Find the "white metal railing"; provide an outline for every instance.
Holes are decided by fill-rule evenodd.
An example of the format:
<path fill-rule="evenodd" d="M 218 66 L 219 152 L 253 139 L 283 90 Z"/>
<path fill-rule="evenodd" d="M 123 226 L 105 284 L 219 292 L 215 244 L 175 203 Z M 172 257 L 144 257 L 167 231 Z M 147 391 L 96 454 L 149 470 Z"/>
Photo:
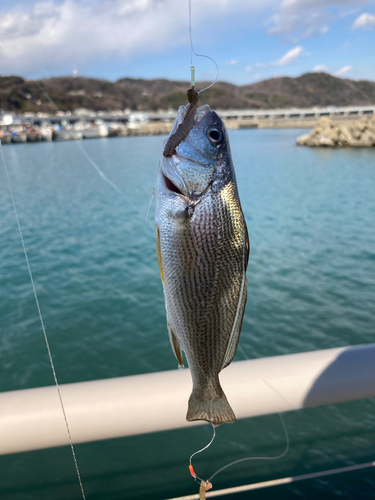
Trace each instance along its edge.
<path fill-rule="evenodd" d="M 222 386 L 238 419 L 366 398 L 375 397 L 375 344 L 359 346 L 347 347 L 243 361 L 233 363 L 220 374 Z M 140 434 L 198 425 L 205 422 L 188 423 L 185 419 L 188 398 L 191 391 L 191 380 L 189 370 L 164 372 L 61 385 L 60 388 L 73 442 L 79 443 Z M 0 455 L 64 445 L 69 444 L 67 433 L 56 388 L 53 386 L 0 393 Z"/>

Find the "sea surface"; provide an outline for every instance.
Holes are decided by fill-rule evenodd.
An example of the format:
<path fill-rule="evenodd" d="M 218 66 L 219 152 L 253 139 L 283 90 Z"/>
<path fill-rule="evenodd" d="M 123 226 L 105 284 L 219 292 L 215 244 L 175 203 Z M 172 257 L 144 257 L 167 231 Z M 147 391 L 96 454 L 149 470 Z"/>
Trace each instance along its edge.
<path fill-rule="evenodd" d="M 164 136 L 90 140 L 82 142 L 24 144 L 4 146 L 4 154 L 59 382 L 66 383 L 177 369 L 177 364 L 169 344 L 162 288 L 154 248 L 154 198 L 146 220 Z M 251 252 L 248 270 L 248 298 L 240 344 L 249 358 L 254 358 L 375 342 L 375 149 L 310 149 L 294 145 L 301 130 L 250 130 L 229 131 L 240 196 L 250 235 Z M 87 500 L 148 499 L 158 500 L 195 493 L 198 489 L 187 470 L 189 455 L 210 441 L 210 425 L 79 445 L 75 447 Z M 277 461 L 251 461 L 234 466 L 215 477 L 215 489 L 303 474 L 375 460 L 375 401 L 367 400 L 284 413 L 290 437 L 290 452 Z M 53 378 L 3 166 L 0 163 L 0 392 L 52 385 Z M 68 446 L 0 457 L 0 500 L 69 500 L 82 498 L 70 450 Z M 285 436 L 278 414 L 220 426 L 213 446 L 195 458 L 194 467 L 199 476 L 207 477 L 231 461 L 249 456 L 278 455 L 285 449 Z M 286 499 L 375 498 L 375 468 L 235 495 L 233 499 Z M 80 150 L 82 146 L 110 180 L 124 193 L 124 197 L 106 184 Z M 235 359 L 244 359 L 239 351 Z"/>

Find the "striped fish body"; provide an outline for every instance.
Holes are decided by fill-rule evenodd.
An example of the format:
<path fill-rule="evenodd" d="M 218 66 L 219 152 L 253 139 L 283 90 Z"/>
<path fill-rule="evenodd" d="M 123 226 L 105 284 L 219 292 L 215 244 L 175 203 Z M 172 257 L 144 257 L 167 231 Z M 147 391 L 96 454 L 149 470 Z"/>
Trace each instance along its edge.
<path fill-rule="evenodd" d="M 204 106 L 197 111 L 194 126 L 184 141 L 177 147 L 174 155 L 169 158 L 161 157 L 158 171 L 156 219 L 156 237 L 158 261 L 164 289 L 168 328 L 172 347 L 179 363 L 183 366 L 182 349 L 185 354 L 192 375 L 193 387 L 188 406 L 187 420 L 205 420 L 215 425 L 236 420 L 219 382 L 219 372 L 231 363 L 237 348 L 247 296 L 246 287 L 246 271 L 249 249 L 246 225 L 240 204 L 228 138 L 224 123 L 216 113 Z M 183 118 L 183 107 L 170 134 Z"/>

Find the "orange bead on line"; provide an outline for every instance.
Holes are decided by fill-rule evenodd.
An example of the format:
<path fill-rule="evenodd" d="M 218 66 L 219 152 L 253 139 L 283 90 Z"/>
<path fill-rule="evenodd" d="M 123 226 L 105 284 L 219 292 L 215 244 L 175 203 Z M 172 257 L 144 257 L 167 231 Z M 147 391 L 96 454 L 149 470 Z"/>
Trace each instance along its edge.
<path fill-rule="evenodd" d="M 191 474 L 194 478 L 196 478 L 196 474 L 195 473 L 192 465 L 189 465 L 189 469 Z"/>

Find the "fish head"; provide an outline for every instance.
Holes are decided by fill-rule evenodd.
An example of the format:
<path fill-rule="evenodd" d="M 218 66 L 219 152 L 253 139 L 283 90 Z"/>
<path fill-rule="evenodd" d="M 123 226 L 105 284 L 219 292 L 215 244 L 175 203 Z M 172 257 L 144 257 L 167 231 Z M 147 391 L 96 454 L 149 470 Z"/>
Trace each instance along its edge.
<path fill-rule="evenodd" d="M 210 109 L 207 104 L 197 109 L 194 120 L 194 124 L 186 137 L 176 148 L 174 154 L 170 157 L 161 156 L 160 168 L 167 184 L 167 188 L 190 199 L 199 197 L 211 187 L 213 191 L 217 191 L 234 176 L 228 137 L 224 123 L 218 114 Z M 178 127 L 183 121 L 186 114 L 186 108 L 182 105 L 170 134 L 174 134 Z"/>

